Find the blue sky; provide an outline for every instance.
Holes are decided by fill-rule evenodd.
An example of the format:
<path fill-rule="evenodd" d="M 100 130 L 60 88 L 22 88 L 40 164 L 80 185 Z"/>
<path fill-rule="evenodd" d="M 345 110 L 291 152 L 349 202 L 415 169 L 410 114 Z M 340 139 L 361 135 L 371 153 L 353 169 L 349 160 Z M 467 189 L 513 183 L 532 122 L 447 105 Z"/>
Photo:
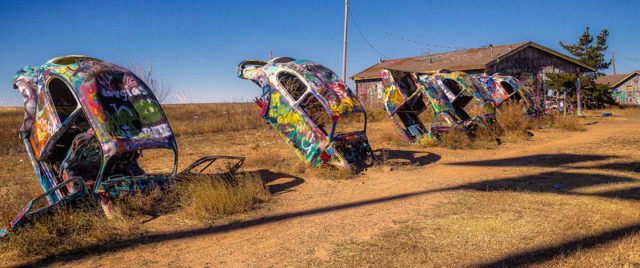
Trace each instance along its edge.
<path fill-rule="evenodd" d="M 274 56 L 286 56 L 317 61 L 341 75 L 344 1 L 68 1 L 20 1 L 0 0 L 0 105 L 18 106 L 22 104 L 19 92 L 11 88 L 11 81 L 16 70 L 24 66 L 37 66 L 54 57 L 70 54 L 83 54 L 126 66 L 133 64 L 153 64 L 155 77 L 192 102 L 248 101 L 261 92 L 255 84 L 235 77 L 235 66 L 244 59 L 268 59 L 272 49 Z M 385 34 L 372 26 L 424 43 L 455 47 L 481 47 L 489 43 L 498 44 L 532 41 L 565 53 L 557 42 L 574 43 L 588 25 L 595 36 L 603 28 L 610 30 L 608 58 L 611 49 L 615 50 L 617 74 L 640 69 L 640 1 L 383 1 L 350 0 L 355 20 L 349 17 L 347 75 L 352 75 L 373 64 L 380 58 L 396 58 L 414 56 L 428 48 L 432 54 L 451 50 L 422 45 L 397 39 Z M 356 28 L 356 24 L 368 40 L 384 57 L 369 47 Z"/>

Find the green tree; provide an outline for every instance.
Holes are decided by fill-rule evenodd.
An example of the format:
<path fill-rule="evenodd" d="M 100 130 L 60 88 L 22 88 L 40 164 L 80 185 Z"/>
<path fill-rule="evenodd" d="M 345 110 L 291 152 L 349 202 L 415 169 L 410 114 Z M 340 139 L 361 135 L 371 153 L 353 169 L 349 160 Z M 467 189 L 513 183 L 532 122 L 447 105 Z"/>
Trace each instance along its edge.
<path fill-rule="evenodd" d="M 602 29 L 600 33 L 596 38 L 595 44 L 592 44 L 594 40 L 593 36 L 589 32 L 589 28 L 587 25 L 585 32 L 580 37 L 576 44 L 566 44 L 561 41 L 559 43 L 561 46 L 584 63 L 597 69 L 595 74 L 593 76 L 603 75 L 604 74 L 597 71 L 609 68 L 611 61 L 605 61 L 603 52 L 607 50 L 608 46 L 606 44 L 609 33 L 607 29 Z"/>
<path fill-rule="evenodd" d="M 604 74 L 598 71 L 606 69 L 610 66 L 611 61 L 605 61 L 603 52 L 608 49 L 607 40 L 609 33 L 607 29 L 602 29 L 599 35 L 597 36 L 594 45 L 594 38 L 589 32 L 589 27 L 584 31 L 576 44 L 566 44 L 560 41 L 560 45 L 570 53 L 584 63 L 595 68 L 596 72 L 586 74 L 580 77 L 581 92 L 583 93 L 585 107 L 590 108 L 602 108 L 606 104 L 615 104 L 608 87 L 604 85 L 595 84 L 595 78 Z M 575 99 L 576 74 L 546 74 L 548 79 L 547 84 L 551 89 L 574 89 L 570 96 Z"/>

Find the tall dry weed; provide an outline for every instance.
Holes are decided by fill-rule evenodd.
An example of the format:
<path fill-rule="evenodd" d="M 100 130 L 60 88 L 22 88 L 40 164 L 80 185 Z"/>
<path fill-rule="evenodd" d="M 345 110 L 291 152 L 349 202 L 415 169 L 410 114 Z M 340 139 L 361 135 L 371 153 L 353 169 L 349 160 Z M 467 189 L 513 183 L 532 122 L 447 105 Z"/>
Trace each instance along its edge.
<path fill-rule="evenodd" d="M 525 115 L 524 107 L 520 104 L 511 101 L 502 104 L 496 116 L 498 121 L 505 132 L 506 135 L 526 138 L 530 135 L 529 130 L 548 127 L 562 129 L 572 131 L 584 131 L 585 129 L 582 123 L 582 119 L 574 115 L 549 114 L 543 115 L 537 118 L 532 118 Z"/>
<path fill-rule="evenodd" d="M 262 180 L 258 175 L 252 174 L 235 174 L 226 176 L 192 175 L 183 178 L 184 182 L 178 185 L 177 189 L 179 196 L 180 204 L 186 213 L 196 219 L 207 221 L 226 215 L 247 211 L 253 209 L 259 204 L 270 200 L 270 193 Z"/>
<path fill-rule="evenodd" d="M 163 190 L 157 187 L 145 192 L 136 192 L 125 195 L 115 200 L 113 209 L 120 215 L 132 218 L 141 215 L 154 215 L 154 216 L 173 212 L 179 208 L 179 196 L 175 188 L 171 188 Z"/>
<path fill-rule="evenodd" d="M 572 131 L 582 131 L 586 130 L 582 123 L 582 119 L 576 116 L 570 116 L 554 115 L 556 116 L 551 116 L 550 124 L 549 126 L 553 128 L 557 128 Z"/>
<path fill-rule="evenodd" d="M 110 243 L 135 237 L 144 233 L 142 226 L 130 218 L 117 215 L 111 221 L 102 215 L 102 211 L 92 206 L 83 208 L 73 208 L 66 206 L 58 209 L 53 213 L 39 217 L 12 232 L 0 243 L 1 248 L 16 250 L 24 259 L 30 259 L 38 257 L 46 257 L 96 245 L 108 247 Z"/>
<path fill-rule="evenodd" d="M 480 126 L 470 134 L 457 130 L 453 130 L 445 134 L 440 136 L 438 140 L 433 142 L 436 145 L 452 149 L 489 149 L 494 148 L 501 143 L 500 142 L 498 134 L 492 129 L 487 127 Z"/>
<path fill-rule="evenodd" d="M 387 144 L 394 145 L 407 145 L 408 141 L 404 139 L 402 135 L 399 131 L 395 126 L 391 127 L 392 126 L 385 128 L 377 130 L 381 133 L 377 134 L 380 136 L 380 140 Z"/>

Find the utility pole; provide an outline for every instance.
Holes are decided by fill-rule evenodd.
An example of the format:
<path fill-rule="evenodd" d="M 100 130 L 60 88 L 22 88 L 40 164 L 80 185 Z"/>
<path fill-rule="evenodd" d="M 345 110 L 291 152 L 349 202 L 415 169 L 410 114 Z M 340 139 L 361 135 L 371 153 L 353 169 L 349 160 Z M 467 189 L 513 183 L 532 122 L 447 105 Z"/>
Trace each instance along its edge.
<path fill-rule="evenodd" d="M 273 59 L 273 50 L 270 50 L 270 59 Z"/>
<path fill-rule="evenodd" d="M 348 0 L 345 0 L 345 7 L 344 28 L 344 37 L 343 48 L 342 69 L 342 79 L 346 84 L 346 66 L 347 46 L 347 35 L 348 15 Z"/>
<path fill-rule="evenodd" d="M 612 52 L 612 60 L 613 70 L 613 74 L 616 75 L 615 60 L 614 54 L 614 50 L 610 51 Z"/>

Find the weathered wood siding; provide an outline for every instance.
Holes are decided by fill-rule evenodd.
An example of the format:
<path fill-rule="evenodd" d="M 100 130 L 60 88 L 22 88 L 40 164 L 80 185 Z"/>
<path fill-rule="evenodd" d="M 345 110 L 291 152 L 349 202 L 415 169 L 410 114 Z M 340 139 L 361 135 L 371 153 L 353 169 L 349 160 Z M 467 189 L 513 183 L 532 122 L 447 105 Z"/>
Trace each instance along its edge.
<path fill-rule="evenodd" d="M 384 89 L 381 82 L 381 79 L 368 79 L 364 80 L 356 80 L 356 88 L 357 96 L 361 103 L 366 106 L 373 108 L 382 107 Z"/>
<path fill-rule="evenodd" d="M 514 76 L 532 88 L 533 93 L 536 98 L 541 98 L 544 93 L 542 79 L 545 79 L 545 74 L 550 73 L 576 73 L 580 72 L 580 67 L 574 63 L 571 62 L 557 56 L 533 47 L 528 47 L 518 52 L 497 62 L 487 66 L 486 71 L 488 74 L 499 73 Z"/>

